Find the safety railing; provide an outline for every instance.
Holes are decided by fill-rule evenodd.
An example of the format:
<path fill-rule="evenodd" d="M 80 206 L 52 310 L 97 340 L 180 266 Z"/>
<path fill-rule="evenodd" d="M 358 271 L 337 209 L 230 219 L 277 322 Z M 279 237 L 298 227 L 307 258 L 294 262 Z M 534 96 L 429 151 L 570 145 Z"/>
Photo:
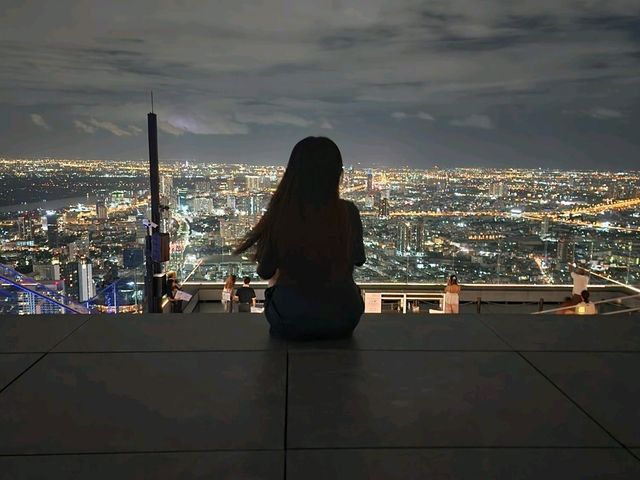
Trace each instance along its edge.
<path fill-rule="evenodd" d="M 91 311 L 83 305 L 51 289 L 37 281 L 18 272 L 5 265 L 0 264 L 0 284 L 3 288 L 5 298 L 13 299 L 14 298 L 22 304 L 16 313 L 24 314 L 35 313 L 56 313 L 87 314 Z M 60 312 L 55 310 L 60 308 Z"/>
<path fill-rule="evenodd" d="M 637 294 L 611 298 L 590 303 L 595 306 L 604 304 L 619 303 L 625 300 L 634 299 L 640 299 L 640 293 Z M 533 312 L 534 315 L 552 313 L 565 312 L 569 309 L 575 311 L 582 306 L 578 303 L 573 305 L 569 305 L 561 306 L 556 308 Z M 603 313 L 601 315 L 609 315 L 630 312 L 640 310 L 640 306 L 626 309 Z"/>

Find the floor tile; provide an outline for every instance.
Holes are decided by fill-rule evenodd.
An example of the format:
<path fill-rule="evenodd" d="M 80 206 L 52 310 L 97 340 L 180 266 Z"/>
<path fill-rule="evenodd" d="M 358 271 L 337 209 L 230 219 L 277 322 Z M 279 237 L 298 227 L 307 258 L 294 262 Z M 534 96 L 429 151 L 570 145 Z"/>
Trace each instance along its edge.
<path fill-rule="evenodd" d="M 0 352 L 47 352 L 56 344 L 80 325 L 87 320 L 87 316 L 82 315 L 5 315 L 0 322 Z"/>
<path fill-rule="evenodd" d="M 334 352 L 329 355 L 324 352 L 298 352 L 289 354 L 288 448 L 341 448 L 463 446 L 588 446 L 592 447 L 617 446 L 605 433 L 520 357 L 516 353 L 498 352 Z"/>
<path fill-rule="evenodd" d="M 95 316 L 86 324 L 57 347 L 55 351 L 61 352 L 108 351 L 178 351 L 201 350 L 265 350 L 286 348 L 286 342 L 270 338 L 268 330 L 269 325 L 262 315 L 248 314 L 185 314 L 181 315 L 109 315 Z"/>
<path fill-rule="evenodd" d="M 82 479 L 101 480 L 122 480 L 147 478 L 152 479 L 199 479 L 234 480 L 238 479 L 267 480 L 281 480 L 283 476 L 283 451 L 228 451 L 226 452 L 194 452 L 126 454 L 28 456 L 0 457 L 0 466 L 1 478 L 9 480 L 28 480 L 53 479 L 78 480 Z"/>
<path fill-rule="evenodd" d="M 274 449 L 283 447 L 286 354 L 282 352 L 188 352 L 180 353 L 52 354 L 47 355 L 0 396 L 0 454 L 37 453 L 124 452 L 226 449 Z"/>
<path fill-rule="evenodd" d="M 533 315 L 529 316 L 491 315 L 480 318 L 517 350 L 599 351 L 640 351 L 640 315 L 634 316 L 591 316 L 563 315 Z"/>
<path fill-rule="evenodd" d="M 0 354 L 0 390 L 4 387 L 24 371 L 42 355 L 40 354 Z"/>
<path fill-rule="evenodd" d="M 630 480 L 640 478 L 640 463 L 623 449 L 430 449 L 361 450 L 347 449 L 343 450 L 290 450 L 287 455 L 287 479 L 292 480 L 317 480 L 347 478 L 351 480 L 420 480 L 425 479 L 470 480 L 484 479 L 501 480 L 553 479 L 574 480 L 602 479 L 613 480 Z"/>
<path fill-rule="evenodd" d="M 526 352 L 525 356 L 615 437 L 627 446 L 640 447 L 640 383 L 639 379 L 640 365 L 640 353 L 586 353 Z"/>
<path fill-rule="evenodd" d="M 348 339 L 339 340 L 304 342 L 289 342 L 289 348 L 293 350 L 323 349 L 406 350 L 511 350 L 508 346 L 474 316 L 468 315 L 453 316 L 449 315 L 388 315 L 368 314 L 363 316 L 352 337 Z"/>

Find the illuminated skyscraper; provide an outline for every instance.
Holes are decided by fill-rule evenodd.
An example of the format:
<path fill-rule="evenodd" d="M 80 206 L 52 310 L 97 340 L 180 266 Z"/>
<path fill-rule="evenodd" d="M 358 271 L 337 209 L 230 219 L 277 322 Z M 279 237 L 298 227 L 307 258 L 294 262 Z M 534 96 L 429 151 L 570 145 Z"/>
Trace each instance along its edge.
<path fill-rule="evenodd" d="M 389 214 L 389 202 L 387 198 L 382 198 L 379 205 L 378 216 L 381 218 L 388 218 Z"/>
<path fill-rule="evenodd" d="M 367 192 L 370 193 L 373 191 L 373 174 L 371 170 L 367 170 L 366 183 L 367 181 L 366 186 Z"/>
<path fill-rule="evenodd" d="M 574 243 L 570 238 L 566 237 L 562 237 L 558 240 L 557 249 L 557 260 L 561 263 L 574 262 Z"/>
<path fill-rule="evenodd" d="M 416 229 L 415 236 L 416 241 L 415 246 L 415 251 L 418 253 L 424 253 L 424 218 L 420 217 L 417 222 L 415 229 Z"/>
<path fill-rule="evenodd" d="M 401 222 L 398 226 L 396 244 L 396 253 L 399 255 L 405 255 L 409 252 L 410 230 L 409 225 Z"/>
<path fill-rule="evenodd" d="M 549 234 L 550 220 L 548 216 L 545 216 L 542 222 L 541 231 L 541 236 L 545 237 Z"/>
<path fill-rule="evenodd" d="M 90 261 L 86 259 L 82 259 L 77 263 L 78 277 L 78 298 L 80 302 L 84 302 L 95 296 L 95 286 L 92 275 L 92 265 Z"/>
<path fill-rule="evenodd" d="M 175 199 L 173 182 L 173 178 L 170 176 L 165 174 L 160 176 L 160 201 L 162 205 L 166 205 L 172 207 L 176 205 Z"/>
<path fill-rule="evenodd" d="M 18 217 L 18 238 L 22 240 L 33 240 L 33 219 L 30 215 L 26 215 Z"/>
<path fill-rule="evenodd" d="M 177 204 L 178 208 L 183 210 L 187 208 L 187 198 L 188 190 L 185 188 L 178 188 L 177 191 Z"/>
<path fill-rule="evenodd" d="M 108 213 L 107 208 L 104 202 L 101 201 L 96 203 L 96 216 L 98 220 L 106 220 L 108 217 Z"/>
<path fill-rule="evenodd" d="M 246 189 L 250 192 L 255 192 L 260 190 L 261 186 L 261 177 L 259 176 L 255 176 L 247 175 L 246 178 Z"/>

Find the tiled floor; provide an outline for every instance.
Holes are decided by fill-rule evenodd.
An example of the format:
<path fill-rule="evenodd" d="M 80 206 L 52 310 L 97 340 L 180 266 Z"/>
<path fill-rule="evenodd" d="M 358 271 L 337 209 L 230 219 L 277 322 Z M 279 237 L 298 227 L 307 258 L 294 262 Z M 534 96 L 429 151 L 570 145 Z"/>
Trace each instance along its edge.
<path fill-rule="evenodd" d="M 0 478 L 66 478 L 365 479 L 483 479 L 584 478 L 640 479 L 640 383 L 636 380 L 640 365 L 640 317 L 598 317 L 586 318 L 471 315 L 426 317 L 365 315 L 352 339 L 305 343 L 270 340 L 266 323 L 260 315 L 199 313 L 190 315 L 67 317 L 0 317 Z"/>

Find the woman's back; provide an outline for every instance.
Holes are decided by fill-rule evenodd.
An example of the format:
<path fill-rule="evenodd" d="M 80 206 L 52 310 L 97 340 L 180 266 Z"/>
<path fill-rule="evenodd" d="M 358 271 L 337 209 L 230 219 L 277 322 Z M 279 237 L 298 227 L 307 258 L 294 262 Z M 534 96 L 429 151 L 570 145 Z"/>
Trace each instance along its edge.
<path fill-rule="evenodd" d="M 308 239 L 303 235 L 296 235 L 289 245 L 280 246 L 272 244 L 266 247 L 258 261 L 259 263 L 257 271 L 262 278 L 272 278 L 278 272 L 277 284 L 285 285 L 313 285 L 318 286 L 353 282 L 352 274 L 354 266 L 361 266 L 365 261 L 361 219 L 357 207 L 352 203 L 341 199 L 340 206 L 343 211 L 344 219 L 331 225 L 328 221 L 319 222 L 319 227 Z M 332 243 L 332 237 L 340 237 L 339 247 L 344 252 L 318 248 L 318 244 L 325 242 Z"/>
<path fill-rule="evenodd" d="M 357 207 L 352 203 L 339 198 L 339 185 L 342 174 L 342 159 L 338 148 L 330 139 L 319 137 L 307 137 L 294 147 L 284 175 L 276 190 L 264 215 L 235 252 L 240 254 L 256 244 L 255 258 L 258 262 L 258 274 L 272 285 L 265 293 L 265 314 L 271 325 L 271 333 L 293 338 L 321 338 L 343 336 L 351 332 L 358 322 L 364 307 L 359 291 L 352 278 L 353 267 L 362 265 L 365 261 L 361 219 Z"/>

